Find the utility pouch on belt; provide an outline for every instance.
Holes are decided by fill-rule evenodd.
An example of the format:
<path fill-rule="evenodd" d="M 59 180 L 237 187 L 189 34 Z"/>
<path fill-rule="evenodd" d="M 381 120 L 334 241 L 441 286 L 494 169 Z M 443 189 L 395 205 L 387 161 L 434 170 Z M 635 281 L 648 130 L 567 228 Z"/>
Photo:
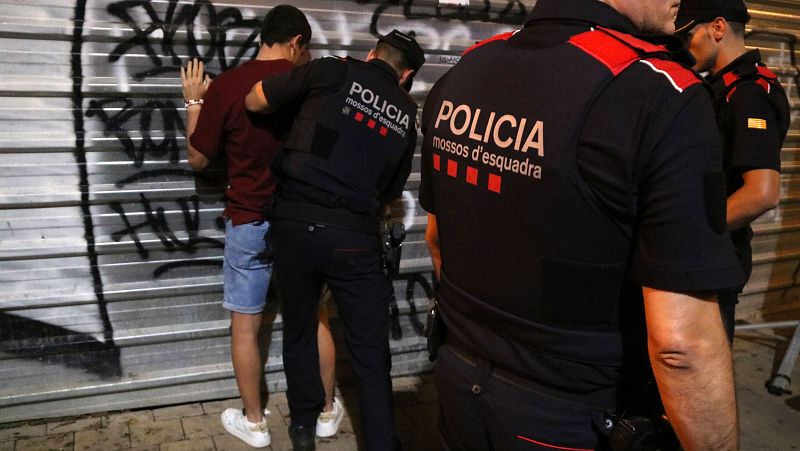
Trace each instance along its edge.
<path fill-rule="evenodd" d="M 438 350 L 445 340 L 446 331 L 446 327 L 440 315 L 437 299 L 434 296 L 429 307 L 426 319 L 425 333 L 427 340 L 427 348 L 429 355 L 429 361 L 434 362 L 438 355 Z"/>
<path fill-rule="evenodd" d="M 668 422 L 662 418 L 650 418 L 642 416 L 622 417 L 616 421 L 609 437 L 609 443 L 612 451 L 677 451 L 680 447 Z"/>
<path fill-rule="evenodd" d="M 386 221 L 381 228 L 381 234 L 383 261 L 383 265 L 386 270 L 387 274 L 390 278 L 395 277 L 399 274 L 400 263 L 402 252 L 402 244 L 406 236 L 405 225 L 401 222 L 394 222 L 390 224 Z"/>
<path fill-rule="evenodd" d="M 614 424 L 609 436 L 609 444 L 612 451 L 676 451 L 680 448 L 680 444 L 675 433 L 664 412 L 657 386 L 651 373 L 642 380 L 630 381 L 633 385 L 623 412 L 615 419 Z M 640 372 L 646 371 L 640 368 Z"/>

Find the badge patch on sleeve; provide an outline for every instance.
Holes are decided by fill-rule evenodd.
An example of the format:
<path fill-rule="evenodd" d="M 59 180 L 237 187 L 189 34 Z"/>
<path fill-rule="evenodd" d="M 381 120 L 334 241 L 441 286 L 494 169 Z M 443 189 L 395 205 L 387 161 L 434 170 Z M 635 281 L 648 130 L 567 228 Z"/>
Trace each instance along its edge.
<path fill-rule="evenodd" d="M 755 118 L 748 118 L 748 128 L 751 129 L 755 129 L 766 130 L 767 128 L 767 123 L 765 119 Z"/>

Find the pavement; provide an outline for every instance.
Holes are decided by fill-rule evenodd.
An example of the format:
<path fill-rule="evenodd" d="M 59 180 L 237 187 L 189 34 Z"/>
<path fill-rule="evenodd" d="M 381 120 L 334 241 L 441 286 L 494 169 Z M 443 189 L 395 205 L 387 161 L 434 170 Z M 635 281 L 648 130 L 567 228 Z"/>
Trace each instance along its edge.
<path fill-rule="evenodd" d="M 219 420 L 220 413 L 227 407 L 240 407 L 239 399 L 225 399 L 135 411 L 109 412 L 75 417 L 0 424 L 0 451 L 55 450 L 83 451 L 90 450 L 205 451 L 251 450 L 251 448 L 225 432 Z M 786 343 L 759 331 L 738 334 L 733 347 L 741 432 L 741 450 L 800 450 L 800 382 L 794 384 L 795 395 L 776 396 L 767 393 L 763 385 L 783 358 Z M 405 451 L 432 451 L 438 449 L 436 432 L 437 410 L 437 397 L 432 374 L 394 378 L 393 385 L 397 431 Z M 344 378 L 337 389 L 345 404 L 346 414 L 338 434 L 330 439 L 317 439 L 317 451 L 353 451 L 358 449 L 358 415 L 353 382 Z M 267 407 L 273 412 L 268 418 L 272 439 L 271 451 L 291 450 L 287 429 L 289 414 L 285 393 L 270 394 Z M 792 372 L 793 381 L 800 381 L 799 362 Z"/>

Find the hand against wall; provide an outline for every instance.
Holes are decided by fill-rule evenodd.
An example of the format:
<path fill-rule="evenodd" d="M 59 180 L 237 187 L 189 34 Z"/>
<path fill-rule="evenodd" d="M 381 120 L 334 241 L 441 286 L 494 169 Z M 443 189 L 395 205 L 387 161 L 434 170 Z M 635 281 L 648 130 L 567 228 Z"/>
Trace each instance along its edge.
<path fill-rule="evenodd" d="M 206 92 L 212 81 L 208 74 L 204 74 L 204 67 L 203 62 L 196 59 L 192 59 L 188 63 L 186 68 L 182 67 L 180 71 L 181 77 L 183 96 L 185 101 L 196 100 L 202 99 Z"/>

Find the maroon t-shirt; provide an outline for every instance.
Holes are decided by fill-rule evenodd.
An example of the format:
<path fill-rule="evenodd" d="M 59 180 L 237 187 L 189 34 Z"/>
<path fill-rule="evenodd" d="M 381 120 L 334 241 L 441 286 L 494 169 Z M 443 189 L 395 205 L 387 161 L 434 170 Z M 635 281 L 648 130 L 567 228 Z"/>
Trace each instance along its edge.
<path fill-rule="evenodd" d="M 269 61 L 251 60 L 234 69 L 224 72 L 213 81 L 205 95 L 197 126 L 190 138 L 192 146 L 207 157 L 213 159 L 224 153 L 226 159 L 229 185 L 226 190 L 226 207 L 223 214 L 236 225 L 261 220 L 263 206 L 270 202 L 276 186 L 276 181 L 269 167 L 291 127 L 293 117 L 287 113 L 271 115 L 255 114 L 246 111 L 244 100 L 253 85 L 267 76 L 284 72 L 294 68 L 291 62 L 282 59 Z"/>

